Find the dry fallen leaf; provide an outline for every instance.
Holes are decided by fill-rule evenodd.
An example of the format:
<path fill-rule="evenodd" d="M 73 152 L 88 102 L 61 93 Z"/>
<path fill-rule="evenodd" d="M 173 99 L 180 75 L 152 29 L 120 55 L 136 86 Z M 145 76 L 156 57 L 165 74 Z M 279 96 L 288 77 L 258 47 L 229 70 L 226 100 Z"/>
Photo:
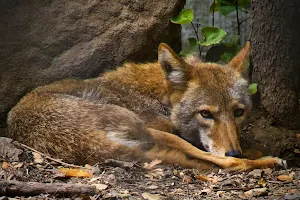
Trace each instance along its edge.
<path fill-rule="evenodd" d="M 271 168 L 265 168 L 267 169 L 263 169 L 263 173 L 266 175 L 271 175 L 273 171 Z"/>
<path fill-rule="evenodd" d="M 182 178 L 182 182 L 187 183 L 191 183 L 192 181 L 192 177 L 188 176 L 189 175 L 185 175 L 180 178 Z"/>
<path fill-rule="evenodd" d="M 291 172 L 289 175 L 289 177 L 291 177 L 293 179 L 296 173 L 295 172 Z"/>
<path fill-rule="evenodd" d="M 153 194 L 152 194 L 145 192 L 143 194 L 142 192 L 142 197 L 147 200 L 160 200 L 161 198 L 161 196 Z"/>
<path fill-rule="evenodd" d="M 266 185 L 266 180 L 265 182 L 264 178 L 262 178 L 258 181 L 258 185 L 265 187 Z"/>
<path fill-rule="evenodd" d="M 277 179 L 283 182 L 291 182 L 294 180 L 288 175 L 280 175 L 276 177 Z"/>
<path fill-rule="evenodd" d="M 144 168 L 150 170 L 154 168 L 154 167 L 162 162 L 161 160 L 156 159 L 154 160 L 149 163 L 144 163 Z"/>
<path fill-rule="evenodd" d="M 155 185 L 151 185 L 146 188 L 148 189 L 157 189 L 159 187 Z"/>
<path fill-rule="evenodd" d="M 98 180 L 104 178 L 101 176 L 97 177 L 95 177 L 89 180 L 88 182 L 91 182 L 89 183 L 94 182 Z"/>
<path fill-rule="evenodd" d="M 3 162 L 2 165 L 2 169 L 5 169 L 9 167 L 9 163 L 7 162 Z"/>
<path fill-rule="evenodd" d="M 252 189 L 246 192 L 244 192 L 244 195 L 248 197 L 255 197 L 260 196 L 266 194 L 267 190 L 267 188 L 265 187 L 263 188 L 258 188 Z"/>
<path fill-rule="evenodd" d="M 14 164 L 14 168 L 19 168 L 23 167 L 24 163 L 19 163 L 15 165 Z"/>
<path fill-rule="evenodd" d="M 104 184 L 92 184 L 92 186 L 95 186 L 97 190 L 101 191 L 107 189 L 108 185 Z"/>
<path fill-rule="evenodd" d="M 196 175 L 195 177 L 201 181 L 207 181 L 215 183 L 217 182 L 217 179 L 214 179 L 207 176 L 201 175 Z"/>
<path fill-rule="evenodd" d="M 264 170 L 260 169 L 255 169 L 251 171 L 251 173 L 250 171 L 248 175 L 253 177 L 256 178 L 260 178 L 262 175 L 262 171 Z"/>
<path fill-rule="evenodd" d="M 41 154 L 34 152 L 32 152 L 34 159 L 34 163 L 39 164 L 43 163 L 44 161 L 44 160 L 41 155 Z"/>
<path fill-rule="evenodd" d="M 67 177 L 77 177 L 88 178 L 92 178 L 92 173 L 89 172 L 85 170 L 81 169 L 64 168 L 59 168 L 58 170 L 59 172 L 64 174 L 66 178 Z"/>
<path fill-rule="evenodd" d="M 152 170 L 147 172 L 145 175 L 145 177 L 149 178 L 150 179 L 156 178 L 161 179 L 163 178 L 165 174 L 164 175 L 163 169 L 159 168 Z"/>
<path fill-rule="evenodd" d="M 93 167 L 91 165 L 85 164 L 84 168 L 91 170 L 93 170 Z"/>

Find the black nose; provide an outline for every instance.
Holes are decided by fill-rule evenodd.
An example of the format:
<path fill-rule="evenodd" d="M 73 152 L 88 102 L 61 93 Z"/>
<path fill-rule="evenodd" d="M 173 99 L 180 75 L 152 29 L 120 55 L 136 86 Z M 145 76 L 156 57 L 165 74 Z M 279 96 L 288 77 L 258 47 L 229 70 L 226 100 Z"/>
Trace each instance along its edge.
<path fill-rule="evenodd" d="M 225 156 L 236 157 L 237 158 L 241 158 L 241 151 L 237 150 L 232 150 L 234 151 L 229 151 L 225 153 Z"/>

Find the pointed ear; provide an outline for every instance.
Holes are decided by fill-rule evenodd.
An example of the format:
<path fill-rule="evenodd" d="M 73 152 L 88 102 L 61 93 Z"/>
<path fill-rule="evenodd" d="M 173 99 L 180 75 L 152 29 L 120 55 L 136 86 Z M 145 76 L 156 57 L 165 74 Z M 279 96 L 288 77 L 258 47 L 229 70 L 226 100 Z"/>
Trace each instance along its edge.
<path fill-rule="evenodd" d="M 171 49 L 167 44 L 162 43 L 159 45 L 158 52 L 158 60 L 161 66 L 164 71 L 166 76 L 166 80 L 171 84 L 174 89 L 179 89 L 185 87 L 189 78 L 188 69 L 188 64 Z"/>
<path fill-rule="evenodd" d="M 250 42 L 248 41 L 245 45 L 240 51 L 228 64 L 231 68 L 238 72 L 238 73 L 243 74 L 247 71 L 249 63 L 250 46 Z"/>

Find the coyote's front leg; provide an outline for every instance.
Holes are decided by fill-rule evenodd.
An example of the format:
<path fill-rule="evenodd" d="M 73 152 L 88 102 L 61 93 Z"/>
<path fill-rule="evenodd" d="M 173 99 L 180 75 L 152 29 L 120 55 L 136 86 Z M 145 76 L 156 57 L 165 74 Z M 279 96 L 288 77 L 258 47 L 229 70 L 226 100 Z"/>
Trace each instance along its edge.
<path fill-rule="evenodd" d="M 266 157 L 262 159 L 254 160 L 243 159 L 231 157 L 218 156 L 211 153 L 203 151 L 195 147 L 186 141 L 175 135 L 165 132 L 160 131 L 153 129 L 147 128 L 157 144 L 157 148 L 153 149 L 148 152 L 148 157 L 161 159 L 167 163 L 176 163 L 182 166 L 204 169 L 209 167 L 213 169 L 214 165 L 219 167 L 236 171 L 244 170 L 248 170 L 258 168 L 264 168 L 273 167 L 277 165 L 281 166 L 286 167 L 286 161 L 276 157 Z"/>

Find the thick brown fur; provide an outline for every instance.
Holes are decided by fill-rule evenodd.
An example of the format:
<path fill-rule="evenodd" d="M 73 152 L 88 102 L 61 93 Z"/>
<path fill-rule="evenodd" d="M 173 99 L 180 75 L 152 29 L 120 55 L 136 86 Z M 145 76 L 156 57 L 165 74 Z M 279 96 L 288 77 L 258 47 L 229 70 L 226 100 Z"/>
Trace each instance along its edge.
<path fill-rule="evenodd" d="M 247 83 L 242 74 L 247 63 L 249 44 L 226 66 L 209 63 L 203 63 L 194 57 L 183 59 L 177 56 L 170 47 L 162 43 L 159 48 L 159 62 L 143 64 L 127 63 L 113 71 L 105 73 L 95 79 L 79 80 L 62 80 L 49 85 L 39 87 L 26 95 L 21 100 L 10 112 L 8 116 L 8 132 L 10 137 L 52 156 L 77 164 L 101 162 L 109 158 L 144 161 L 157 158 L 171 164 L 178 164 L 184 167 L 207 169 L 218 167 L 239 170 L 274 166 L 276 164 L 282 164 L 282 160 L 278 158 L 271 158 L 255 161 L 224 156 L 233 152 L 241 152 L 239 141 L 240 127 L 251 107 L 251 103 L 247 93 Z"/>

